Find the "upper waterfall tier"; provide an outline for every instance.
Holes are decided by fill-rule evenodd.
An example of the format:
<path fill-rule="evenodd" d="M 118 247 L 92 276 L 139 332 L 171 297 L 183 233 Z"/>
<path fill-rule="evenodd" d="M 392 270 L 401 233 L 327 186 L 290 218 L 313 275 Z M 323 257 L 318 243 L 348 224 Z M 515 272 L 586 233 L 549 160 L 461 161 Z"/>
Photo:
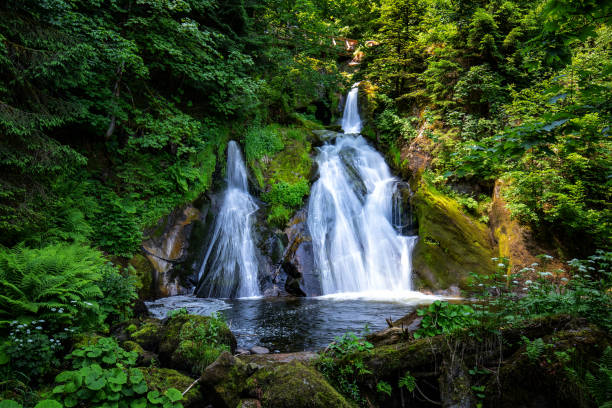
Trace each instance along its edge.
<path fill-rule="evenodd" d="M 392 175 L 382 156 L 359 135 L 338 136 L 333 144 L 327 143 L 319 149 L 317 159 L 319 178 L 313 186 L 309 202 L 308 225 L 312 239 L 316 266 L 320 274 L 323 293 L 358 292 L 377 290 L 411 290 L 411 255 L 417 236 L 402 236 L 401 229 L 393 224 L 394 203 L 397 206 L 396 193 L 399 180 Z M 355 84 L 348 95 L 342 123 L 345 133 L 358 133 L 362 126 L 357 107 L 357 88 Z"/>
<path fill-rule="evenodd" d="M 362 127 L 362 122 L 359 114 L 358 97 L 359 88 L 358 87 L 359 83 L 355 83 L 347 96 L 341 124 L 344 133 L 349 134 L 360 134 Z"/>
<path fill-rule="evenodd" d="M 256 254 L 257 250 L 252 239 L 252 229 L 253 215 L 259 208 L 249 193 L 246 168 L 237 143 L 231 140 L 228 145 L 228 155 L 226 175 L 227 188 L 224 193 L 220 210 L 215 220 L 215 224 L 204 260 L 199 273 L 199 284 L 195 291 L 199 296 L 228 298 L 233 297 L 250 297 L 260 295 L 257 277 L 258 267 Z"/>

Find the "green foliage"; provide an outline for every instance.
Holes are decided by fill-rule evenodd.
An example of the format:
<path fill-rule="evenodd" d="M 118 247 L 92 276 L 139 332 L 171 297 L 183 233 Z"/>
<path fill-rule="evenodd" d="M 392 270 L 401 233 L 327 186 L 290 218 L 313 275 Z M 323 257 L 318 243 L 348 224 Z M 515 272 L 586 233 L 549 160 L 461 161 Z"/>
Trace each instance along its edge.
<path fill-rule="evenodd" d="M 179 335 L 180 341 L 176 353 L 178 353 L 185 359 L 194 363 L 192 370 L 195 374 L 200 373 L 209 365 L 216 360 L 223 351 L 231 351 L 225 342 L 224 332 L 229 331 L 222 315 L 217 312 L 211 315 L 207 320 L 205 324 L 200 324 L 196 321 L 189 320 L 182 325 Z"/>
<path fill-rule="evenodd" d="M 254 127 L 249 129 L 244 136 L 245 140 L 245 154 L 247 162 L 252 162 L 260 159 L 265 156 L 269 157 L 282 150 L 284 146 L 279 130 L 279 125 L 270 125 L 265 127 Z"/>
<path fill-rule="evenodd" d="M 392 392 L 392 386 L 388 383 L 384 381 L 379 381 L 377 384 L 376 389 L 378 393 L 384 394 L 390 397 Z"/>
<path fill-rule="evenodd" d="M 184 308 L 180 308 L 168 311 L 167 313 L 167 317 L 169 318 L 173 318 L 174 317 L 188 315 L 188 313 L 187 309 L 183 307 Z"/>
<path fill-rule="evenodd" d="M 605 350 L 597 366 L 595 373 L 587 372 L 585 378 L 585 382 L 589 391 L 599 406 L 604 407 L 609 407 L 612 403 L 612 349 L 609 345 Z"/>
<path fill-rule="evenodd" d="M 399 388 L 403 387 L 407 389 L 409 392 L 413 392 L 415 390 L 416 386 L 416 381 L 415 377 L 412 376 L 408 370 L 399 380 L 398 382 L 398 386 Z"/>
<path fill-rule="evenodd" d="M 60 372 L 55 379 L 57 384 L 51 393 L 67 407 L 96 404 L 101 405 L 118 404 L 117 407 L 138 407 L 157 406 L 181 408 L 182 393 L 172 387 L 161 394 L 157 390 L 149 391 L 142 371 L 132 367 L 136 361 L 138 355 L 134 352 L 128 352 L 119 347 L 116 341 L 111 338 L 101 338 L 94 345 L 84 346 L 73 351 L 67 358 L 72 361 L 73 370 Z"/>
<path fill-rule="evenodd" d="M 436 301 L 424 309 L 418 309 L 417 314 L 422 317 L 421 326 L 414 334 L 414 338 L 430 337 L 442 334 L 447 334 L 476 324 L 478 321 L 474 316 L 474 310 L 468 305 L 453 304 L 441 301 Z"/>
<path fill-rule="evenodd" d="M 334 342 L 329 345 L 316 363 L 317 367 L 338 390 L 352 399 L 361 405 L 366 405 L 366 400 L 362 395 L 358 383 L 359 379 L 371 373 L 365 366 L 362 355 L 364 353 L 370 353 L 373 347 L 371 343 L 360 339 L 353 333 L 347 333 L 340 337 L 336 337 Z"/>
<path fill-rule="evenodd" d="M 536 263 L 515 273 L 507 273 L 507 262 L 502 261 L 496 275 L 486 276 L 473 275 L 472 292 L 480 301 L 473 305 L 477 316 L 483 324 L 494 327 L 510 322 L 516 322 L 534 317 L 563 313 L 583 317 L 608 331 L 612 330 L 612 318 L 609 311 L 612 306 L 612 295 L 610 291 L 612 284 L 612 253 L 599 250 L 586 260 L 574 259 L 568 262 L 569 279 L 565 277 L 566 271 L 562 270 L 550 272 L 544 269 L 536 270 L 540 266 Z M 542 258 L 544 262 L 553 258 L 544 254 Z M 522 275 L 538 276 L 533 280 Z"/>
<path fill-rule="evenodd" d="M 80 368 L 91 365 L 95 363 L 99 364 L 105 367 L 115 367 L 131 366 L 135 365 L 138 356 L 136 352 L 127 352 L 119 346 L 115 339 L 111 338 L 101 338 L 93 344 L 81 347 L 75 350 L 65 358 L 70 359 L 73 368 Z"/>
<path fill-rule="evenodd" d="M 538 338 L 531 341 L 527 338 L 523 336 L 522 339 L 525 345 L 525 353 L 531 362 L 536 362 L 541 356 L 547 347 L 548 348 L 553 347 L 553 345 L 545 343 L 542 338 Z"/>

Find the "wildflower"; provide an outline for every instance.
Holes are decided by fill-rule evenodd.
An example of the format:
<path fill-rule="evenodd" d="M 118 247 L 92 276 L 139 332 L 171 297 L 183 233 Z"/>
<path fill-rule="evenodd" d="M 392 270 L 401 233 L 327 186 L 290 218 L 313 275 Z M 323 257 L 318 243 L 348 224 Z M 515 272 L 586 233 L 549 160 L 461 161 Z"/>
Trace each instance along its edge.
<path fill-rule="evenodd" d="M 490 259 L 493 261 L 497 261 L 500 259 L 496 257 L 494 257 Z"/>
<path fill-rule="evenodd" d="M 62 309 L 61 307 L 58 311 L 59 313 L 63 313 L 64 311 L 63 307 Z"/>
<path fill-rule="evenodd" d="M 499 262 L 498 267 L 503 268 L 505 268 L 506 265 L 502 263 L 500 263 Z"/>
<path fill-rule="evenodd" d="M 564 277 L 560 279 L 562 280 L 561 281 L 567 282 L 568 280 L 568 279 Z"/>
<path fill-rule="evenodd" d="M 533 263 L 529 266 L 534 267 L 540 266 L 539 265 L 539 264 L 534 262 L 535 263 Z"/>
<path fill-rule="evenodd" d="M 484 285 L 481 283 L 477 285 L 480 287 L 481 287 Z"/>
<path fill-rule="evenodd" d="M 546 260 L 550 260 L 554 259 L 554 257 L 547 254 L 545 254 L 541 256 L 542 258 Z"/>
<path fill-rule="evenodd" d="M 58 310 L 55 308 L 51 308 L 52 313 L 53 312 L 56 312 Z"/>
<path fill-rule="evenodd" d="M 518 284 L 519 282 L 517 280 L 513 280 L 512 283 L 514 284 Z"/>
<path fill-rule="evenodd" d="M 40 326 L 36 326 L 36 328 L 34 329 L 38 330 L 42 330 L 42 327 Z"/>
<path fill-rule="evenodd" d="M 528 289 L 529 288 L 525 287 L 521 289 L 524 291 L 527 291 Z"/>
<path fill-rule="evenodd" d="M 529 285 L 533 283 L 531 280 L 526 280 L 525 283 L 527 285 Z"/>
<path fill-rule="evenodd" d="M 27 341 L 28 343 L 32 343 L 34 341 L 32 339 L 28 339 Z"/>

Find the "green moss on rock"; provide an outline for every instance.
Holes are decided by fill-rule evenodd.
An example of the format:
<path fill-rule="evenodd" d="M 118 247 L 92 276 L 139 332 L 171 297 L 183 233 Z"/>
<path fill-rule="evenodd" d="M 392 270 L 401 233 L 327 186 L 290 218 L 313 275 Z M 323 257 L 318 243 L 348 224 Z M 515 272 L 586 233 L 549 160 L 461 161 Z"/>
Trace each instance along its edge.
<path fill-rule="evenodd" d="M 248 381 L 248 395 L 259 395 L 262 407 L 287 408 L 302 408 L 353 407 L 350 403 L 331 386 L 320 373 L 311 367 L 296 361 L 284 364 L 280 364 L 257 371 Z"/>
<path fill-rule="evenodd" d="M 143 322 L 138 329 L 130 334 L 130 339 L 137 343 L 144 349 L 152 351 L 156 351 L 162 338 L 163 330 L 162 322 L 157 319 L 150 318 L 143 321 Z"/>
<path fill-rule="evenodd" d="M 153 278 L 154 274 L 154 268 L 150 261 L 146 257 L 141 254 L 136 254 L 128 263 L 131 274 L 136 277 L 137 281 L 138 295 L 141 300 L 152 299 L 154 298 Z"/>
<path fill-rule="evenodd" d="M 421 179 L 412 201 L 416 210 L 420 237 L 413 254 L 413 268 L 418 278 L 416 285 L 433 289 L 442 289 L 454 285 L 464 286 L 469 272 L 488 274 L 494 272 L 494 266 L 490 259 L 496 255 L 488 229 L 485 224 L 462 212 L 458 204 L 450 198 L 443 195 Z"/>
<path fill-rule="evenodd" d="M 139 368 L 143 371 L 145 379 L 150 390 L 155 390 L 163 392 L 170 388 L 175 388 L 182 392 L 184 392 L 195 380 L 173 369 L 149 367 L 150 368 Z M 203 406 L 203 397 L 200 391 L 198 383 L 196 384 L 184 395 L 184 399 L 182 402 L 186 408 L 193 407 Z"/>
<path fill-rule="evenodd" d="M 198 375 L 211 363 L 216 359 L 223 350 L 234 352 L 236 348 L 236 339 L 225 323 L 212 317 L 193 315 L 181 315 L 170 318 L 166 321 L 159 347 L 160 360 L 172 367 Z"/>

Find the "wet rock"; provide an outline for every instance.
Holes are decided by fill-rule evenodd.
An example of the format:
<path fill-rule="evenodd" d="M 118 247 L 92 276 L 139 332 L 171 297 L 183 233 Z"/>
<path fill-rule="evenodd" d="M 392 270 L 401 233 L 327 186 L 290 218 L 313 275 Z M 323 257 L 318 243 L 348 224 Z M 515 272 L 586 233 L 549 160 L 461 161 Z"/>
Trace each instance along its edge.
<path fill-rule="evenodd" d="M 153 294 L 157 297 L 163 297 L 190 293 L 191 289 L 186 281 L 179 278 L 173 271 L 174 265 L 184 260 L 188 246 L 188 239 L 190 235 L 193 222 L 199 218 L 200 211 L 191 205 L 187 205 L 158 221 L 157 226 L 145 232 L 148 237 L 142 244 L 143 251 L 153 268 L 152 284 L 153 288 Z"/>
<path fill-rule="evenodd" d="M 240 348 L 237 348 L 235 351 L 234 355 L 236 356 L 249 355 L 252 353 L 249 350 Z"/>
<path fill-rule="evenodd" d="M 408 338 L 409 338 L 409 333 L 404 329 L 397 327 L 392 327 L 373 333 L 366 336 L 366 340 L 371 343 L 376 347 L 386 345 L 395 344 Z"/>
<path fill-rule="evenodd" d="M 314 145 L 317 146 L 323 145 L 326 141 L 331 141 L 337 137 L 337 136 L 343 134 L 333 130 L 321 129 L 316 129 L 312 131 L 314 138 Z"/>
<path fill-rule="evenodd" d="M 321 294 L 320 279 L 314 268 L 314 253 L 310 235 L 307 226 L 307 206 L 297 212 L 289 222 L 285 232 L 288 239 L 288 244 L 283 258 L 283 262 L 281 266 L 285 281 L 284 288 L 290 294 L 296 296 L 317 296 Z"/>
<path fill-rule="evenodd" d="M 149 367 L 143 367 L 139 369 L 143 371 L 145 380 L 150 390 L 156 390 L 162 393 L 169 388 L 176 388 L 183 393 L 195 380 L 175 370 L 165 368 Z M 187 408 L 194 407 L 199 407 L 203 405 L 204 401 L 197 383 L 183 396 L 184 400 L 180 402 Z"/>
<path fill-rule="evenodd" d="M 259 355 L 262 354 L 269 354 L 270 352 L 270 350 L 264 347 L 260 346 L 253 346 L 249 351 L 253 354 Z"/>

